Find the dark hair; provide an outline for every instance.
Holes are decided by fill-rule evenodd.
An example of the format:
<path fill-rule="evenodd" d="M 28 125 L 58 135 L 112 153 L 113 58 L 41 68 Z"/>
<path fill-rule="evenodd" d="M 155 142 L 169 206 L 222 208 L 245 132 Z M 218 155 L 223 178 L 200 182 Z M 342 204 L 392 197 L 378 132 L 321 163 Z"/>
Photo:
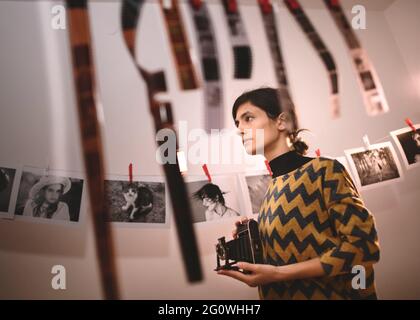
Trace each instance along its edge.
<path fill-rule="evenodd" d="M 197 199 L 203 200 L 204 198 L 208 198 L 212 200 L 213 201 L 217 201 L 222 204 L 225 205 L 225 200 L 223 195 L 226 192 L 222 192 L 218 186 L 212 183 L 208 183 L 202 187 L 197 191 L 193 194 L 193 197 Z"/>
<path fill-rule="evenodd" d="M 307 129 L 298 129 L 298 122 L 294 107 L 288 108 L 288 110 L 283 110 L 280 101 L 279 90 L 268 87 L 263 87 L 261 88 L 245 92 L 237 98 L 232 107 L 232 116 L 235 121 L 238 108 L 242 105 L 248 102 L 265 111 L 268 117 L 274 120 L 283 112 L 287 114 L 292 123 L 292 131 L 288 133 L 289 138 L 294 150 L 301 154 L 305 154 L 308 149 L 308 145 L 297 135 L 301 132 Z"/>

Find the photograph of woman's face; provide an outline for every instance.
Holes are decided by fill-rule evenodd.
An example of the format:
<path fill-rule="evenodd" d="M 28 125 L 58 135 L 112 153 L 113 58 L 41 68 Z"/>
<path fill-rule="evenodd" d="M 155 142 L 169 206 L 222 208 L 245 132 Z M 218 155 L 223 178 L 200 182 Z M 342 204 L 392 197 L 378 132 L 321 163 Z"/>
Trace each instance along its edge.
<path fill-rule="evenodd" d="M 58 203 L 63 193 L 63 185 L 59 184 L 52 184 L 45 187 L 44 188 L 44 195 L 45 201 L 47 204 L 52 205 Z"/>
<path fill-rule="evenodd" d="M 207 208 L 207 210 L 212 211 L 214 210 L 216 206 L 219 202 L 218 200 L 218 196 L 216 196 L 216 198 L 212 200 L 211 198 L 205 196 L 204 198 L 203 196 L 202 202 L 203 206 Z"/>
<path fill-rule="evenodd" d="M 275 121 L 269 118 L 264 110 L 248 102 L 243 104 L 238 108 L 236 116 L 235 123 L 238 129 L 238 134 L 242 137 L 242 142 L 247 153 L 251 155 L 264 154 L 264 150 L 271 147 L 279 138 L 280 131 L 278 129 Z"/>

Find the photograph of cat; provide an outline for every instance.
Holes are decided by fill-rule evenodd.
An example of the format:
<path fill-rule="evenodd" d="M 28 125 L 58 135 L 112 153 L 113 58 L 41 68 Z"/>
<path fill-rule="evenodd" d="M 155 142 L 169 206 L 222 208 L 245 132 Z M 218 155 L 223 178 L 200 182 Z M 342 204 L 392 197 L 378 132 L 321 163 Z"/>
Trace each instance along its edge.
<path fill-rule="evenodd" d="M 153 206 L 153 195 L 151 191 L 146 187 L 139 187 L 132 183 L 127 185 L 127 186 L 123 188 L 123 195 L 126 202 L 122 207 L 122 210 L 127 212 L 129 215 L 129 219 L 130 221 L 134 220 L 135 215 L 147 214 L 152 210 Z"/>
<path fill-rule="evenodd" d="M 149 177 L 151 181 L 135 181 L 129 182 L 118 176 L 115 176 L 105 181 L 105 197 L 109 209 L 111 222 L 132 223 L 149 223 L 166 224 L 166 219 L 165 188 L 165 183 Z"/>

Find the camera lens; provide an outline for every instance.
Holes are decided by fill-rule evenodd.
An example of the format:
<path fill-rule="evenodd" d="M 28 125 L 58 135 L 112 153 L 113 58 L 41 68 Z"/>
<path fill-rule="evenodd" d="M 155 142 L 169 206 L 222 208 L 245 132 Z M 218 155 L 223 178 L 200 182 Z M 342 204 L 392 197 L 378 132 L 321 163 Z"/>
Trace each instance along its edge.
<path fill-rule="evenodd" d="M 225 246 L 223 246 L 219 244 L 216 247 L 216 251 L 218 256 L 219 256 L 220 259 L 225 260 L 226 258 L 226 251 L 224 247 Z"/>

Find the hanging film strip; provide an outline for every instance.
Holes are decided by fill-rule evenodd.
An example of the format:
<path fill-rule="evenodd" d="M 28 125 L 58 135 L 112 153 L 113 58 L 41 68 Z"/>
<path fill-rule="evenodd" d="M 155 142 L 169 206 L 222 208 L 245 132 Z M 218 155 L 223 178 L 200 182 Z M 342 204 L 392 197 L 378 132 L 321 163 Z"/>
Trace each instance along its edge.
<path fill-rule="evenodd" d="M 349 49 L 354 67 L 357 73 L 357 77 L 363 97 L 367 114 L 373 116 L 385 113 L 389 111 L 389 107 L 379 78 L 365 50 L 361 46 L 360 42 L 350 24 L 340 4 L 339 0 L 323 0 L 344 39 Z"/>
<path fill-rule="evenodd" d="M 238 6 L 238 1 L 234 0 L 222 0 L 223 5 L 226 16 L 229 32 L 230 40 L 233 48 L 234 58 L 234 79 L 247 79 L 251 78 L 252 70 L 252 53 L 249 41 L 244 24 L 241 17 Z"/>
<path fill-rule="evenodd" d="M 66 2 L 69 25 L 69 35 L 73 68 L 73 76 L 75 85 L 79 120 L 84 158 L 84 162 L 86 169 L 91 211 L 93 215 L 93 220 L 96 242 L 97 254 L 99 261 L 103 290 L 106 299 L 118 299 L 119 297 L 116 275 L 116 271 L 112 238 L 109 221 L 109 211 L 106 204 L 104 194 L 104 162 L 100 129 L 97 113 L 95 97 L 95 76 L 91 45 L 91 41 L 87 0 L 68 0 Z"/>
<path fill-rule="evenodd" d="M 185 184 L 180 171 L 177 158 L 175 157 L 177 163 L 167 163 L 163 164 L 164 171 L 173 209 L 181 251 L 189 282 L 196 282 L 202 280 L 202 273 L 197 244 L 192 222 L 192 213 Z M 165 76 L 162 70 L 152 73 L 145 69 L 136 62 L 136 58 L 135 41 L 138 22 L 145 0 L 124 0 L 122 4 L 121 17 L 124 40 L 132 58 L 147 86 L 149 106 L 154 122 L 156 132 L 162 129 L 168 129 L 175 132 L 172 113 L 172 108 L 170 102 L 161 102 L 156 99 L 156 94 L 167 91 Z M 158 143 L 163 144 L 164 140 Z M 163 153 L 161 158 L 164 159 Z"/>
<path fill-rule="evenodd" d="M 160 0 L 160 6 L 163 12 L 166 28 L 169 36 L 172 52 L 175 59 L 177 73 L 181 89 L 184 90 L 196 89 L 198 87 L 197 80 L 190 54 L 188 42 L 178 6 L 178 1 L 170 0 L 171 4 L 170 7 L 166 7 L 163 2 L 163 0 Z"/>
<path fill-rule="evenodd" d="M 204 84 L 203 84 L 205 103 L 205 129 L 209 132 L 213 129 L 222 129 L 224 125 L 223 104 L 223 91 L 220 70 L 219 57 L 215 34 L 210 15 L 206 3 L 201 0 L 189 0 L 190 10 L 193 20 L 196 32 L 197 39 L 197 43 L 199 47 Z"/>
<path fill-rule="evenodd" d="M 259 5 L 268 42 L 271 56 L 273 61 L 275 74 L 278 86 L 279 99 L 282 109 L 282 110 L 293 111 L 294 116 L 295 106 L 290 94 L 285 66 L 281 49 L 280 40 L 277 29 L 273 6 L 270 0 L 258 0 Z M 297 130 L 297 117 L 295 120 L 296 126 L 293 130 Z"/>
<path fill-rule="evenodd" d="M 340 113 L 339 99 L 338 96 L 339 93 L 337 68 L 333 57 L 317 31 L 314 27 L 300 4 L 297 0 L 284 0 L 284 2 L 291 13 L 319 55 L 325 66 L 330 80 L 330 109 L 332 117 L 335 118 L 339 117 Z"/>

